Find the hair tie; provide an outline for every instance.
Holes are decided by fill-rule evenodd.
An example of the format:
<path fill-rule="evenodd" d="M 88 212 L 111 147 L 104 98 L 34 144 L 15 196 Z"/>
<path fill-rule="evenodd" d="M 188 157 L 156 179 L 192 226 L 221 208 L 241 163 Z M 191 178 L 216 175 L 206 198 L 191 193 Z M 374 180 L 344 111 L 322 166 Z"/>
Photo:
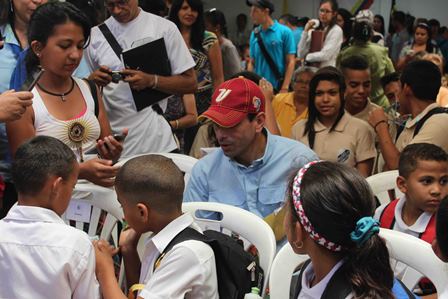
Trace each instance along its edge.
<path fill-rule="evenodd" d="M 379 233 L 380 229 L 379 228 L 379 222 L 377 221 L 372 217 L 368 216 L 369 217 L 364 217 L 360 219 L 357 221 L 355 230 L 350 233 L 351 240 L 355 243 L 356 243 L 358 247 L 362 246 L 363 244 L 375 234 Z"/>
<path fill-rule="evenodd" d="M 301 202 L 301 182 L 303 177 L 308 169 L 313 165 L 322 161 L 312 161 L 302 167 L 297 173 L 298 174 L 294 177 L 292 195 L 294 207 L 297 214 L 300 222 L 302 226 L 308 233 L 310 237 L 320 245 L 326 248 L 331 251 L 337 252 L 342 250 L 343 247 L 335 243 L 328 240 L 315 231 L 313 226 L 306 215 Z"/>

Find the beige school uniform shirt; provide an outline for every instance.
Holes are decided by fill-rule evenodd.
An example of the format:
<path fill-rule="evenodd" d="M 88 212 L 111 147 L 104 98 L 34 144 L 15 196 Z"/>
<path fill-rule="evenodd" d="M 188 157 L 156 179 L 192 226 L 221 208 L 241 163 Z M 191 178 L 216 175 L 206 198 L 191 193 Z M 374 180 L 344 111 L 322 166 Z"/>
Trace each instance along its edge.
<path fill-rule="evenodd" d="M 352 116 L 346 111 L 335 128 L 330 133 L 330 127 L 326 127 L 317 119 L 314 125 L 316 133 L 314 145 L 313 149 L 320 159 L 335 162 L 343 163 L 354 168 L 360 162 L 374 158 L 376 154 L 374 142 L 374 132 L 366 122 Z M 308 146 L 308 135 L 304 135 L 306 120 L 301 120 L 292 127 L 292 138 L 298 140 Z"/>
<path fill-rule="evenodd" d="M 378 105 L 373 103 L 368 99 L 368 101 L 366 107 L 360 112 L 354 115 L 353 116 L 362 120 L 368 123 L 368 121 L 370 113 L 378 108 L 382 108 Z"/>
<path fill-rule="evenodd" d="M 433 103 L 425 108 L 421 113 L 411 120 L 407 121 L 405 128 L 397 139 L 396 146 L 401 153 L 408 144 L 421 143 L 430 143 L 441 147 L 446 151 L 448 151 L 448 113 L 443 113 L 432 115 L 424 124 L 417 135 L 413 137 L 414 132 L 417 122 L 421 119 L 431 110 L 439 106 L 437 103 Z"/>

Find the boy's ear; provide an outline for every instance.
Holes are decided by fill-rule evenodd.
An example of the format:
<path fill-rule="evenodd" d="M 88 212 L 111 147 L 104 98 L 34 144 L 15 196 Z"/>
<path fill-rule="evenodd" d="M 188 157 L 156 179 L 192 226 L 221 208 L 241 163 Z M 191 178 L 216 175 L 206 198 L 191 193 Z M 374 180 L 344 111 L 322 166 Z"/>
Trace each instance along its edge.
<path fill-rule="evenodd" d="M 398 176 L 396 180 L 396 184 L 398 188 L 403 194 L 407 193 L 407 188 L 406 179 L 402 176 Z"/>
<path fill-rule="evenodd" d="M 62 177 L 50 177 L 49 180 L 53 180 L 51 183 L 51 188 L 50 197 L 51 199 L 58 198 L 59 196 L 60 191 L 63 184 L 63 180 Z"/>
<path fill-rule="evenodd" d="M 148 222 L 148 221 L 150 217 L 149 217 L 152 211 L 151 208 L 146 205 L 142 203 L 138 203 L 137 205 L 137 209 L 139 214 L 139 218 L 140 218 L 142 222 Z"/>

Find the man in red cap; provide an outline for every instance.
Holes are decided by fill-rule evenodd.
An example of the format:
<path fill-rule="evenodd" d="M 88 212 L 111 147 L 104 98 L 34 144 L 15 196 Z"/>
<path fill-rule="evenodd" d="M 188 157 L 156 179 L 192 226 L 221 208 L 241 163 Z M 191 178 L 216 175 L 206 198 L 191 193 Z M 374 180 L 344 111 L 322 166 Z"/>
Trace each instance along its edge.
<path fill-rule="evenodd" d="M 261 89 L 253 82 L 242 77 L 223 82 L 214 92 L 211 105 L 208 110 L 201 115 L 200 119 L 206 118 L 211 120 L 220 148 L 198 161 L 194 167 L 184 195 L 184 202 L 202 201 L 220 202 L 236 206 L 250 211 L 263 218 L 271 214 L 280 208 L 284 201 L 287 182 L 292 171 L 317 158 L 314 152 L 298 141 L 270 134 L 264 127 L 265 123 L 265 99 Z M 204 213 L 205 218 L 213 215 Z"/>

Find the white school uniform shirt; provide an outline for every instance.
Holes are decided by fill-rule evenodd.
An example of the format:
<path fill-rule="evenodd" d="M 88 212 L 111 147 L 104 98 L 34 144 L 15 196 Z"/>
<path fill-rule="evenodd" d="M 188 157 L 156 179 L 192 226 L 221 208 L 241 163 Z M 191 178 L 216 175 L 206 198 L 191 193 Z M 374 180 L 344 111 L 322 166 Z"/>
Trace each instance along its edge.
<path fill-rule="evenodd" d="M 118 84 L 111 82 L 103 88 L 103 95 L 104 103 L 113 132 L 120 132 L 125 128 L 129 128 L 129 133 L 126 138 L 121 156 L 126 157 L 144 153 L 169 152 L 177 148 L 170 126 L 163 116 L 158 114 L 149 106 L 137 112 L 129 84 L 120 80 Z M 173 22 L 146 12 L 140 9 L 138 16 L 128 23 L 120 23 L 111 16 L 105 22 L 123 50 L 132 48 L 136 43 L 133 42 L 144 43 L 156 40 L 163 37 L 171 67 L 172 75 L 178 75 L 194 67 L 195 63 L 177 27 Z M 123 70 L 125 66 L 112 49 L 99 28 L 95 26 L 91 31 L 90 43 L 84 53 L 91 72 L 98 69 L 102 64 L 113 70 Z M 167 99 L 158 102 L 162 110 L 166 110 Z"/>
<path fill-rule="evenodd" d="M 301 283 L 302 287 L 297 299 L 312 299 L 321 298 L 330 280 L 335 273 L 343 264 L 345 260 L 342 260 L 337 263 L 325 277 L 318 283 L 310 288 L 310 283 L 315 275 L 313 267 L 312 262 L 308 264 L 303 273 Z M 351 298 L 350 294 L 347 298 Z"/>
<path fill-rule="evenodd" d="M 178 244 L 168 251 L 161 261 L 159 267 L 154 271 L 154 263 L 174 237 L 184 229 L 189 226 L 201 232 L 200 228 L 195 224 L 190 214 L 184 214 L 170 223 L 162 230 L 154 236 L 146 240 L 140 275 L 140 283 L 145 285 L 144 289 L 139 292 L 139 296 L 146 299 L 181 299 L 185 298 L 198 299 L 219 299 L 218 292 L 217 277 L 214 253 L 210 246 L 202 241 L 192 240 L 185 241 Z"/>
<path fill-rule="evenodd" d="M 19 299 L 46 299 L 50 298 L 67 299 L 82 299 L 99 298 L 99 287 L 95 275 L 95 259 L 94 248 L 86 233 L 65 224 L 61 218 L 53 211 L 48 209 L 37 207 L 16 205 L 12 207 L 5 218 L 0 221 L 0 299 Z"/>
<path fill-rule="evenodd" d="M 432 216 L 432 213 L 424 212 L 421 214 L 413 225 L 409 226 L 403 221 L 402 216 L 402 212 L 404 204 L 406 200 L 405 194 L 399 200 L 395 208 L 394 214 L 395 218 L 395 222 L 393 228 L 393 230 L 405 233 L 413 236 L 418 238 L 420 234 L 424 232 Z M 397 266 L 393 267 L 395 276 L 400 279 L 402 278 L 405 272 L 407 265 L 403 263 L 395 261 L 396 265 Z M 387 204 L 384 204 L 376 209 L 374 219 L 380 221 L 380 217 Z"/>

